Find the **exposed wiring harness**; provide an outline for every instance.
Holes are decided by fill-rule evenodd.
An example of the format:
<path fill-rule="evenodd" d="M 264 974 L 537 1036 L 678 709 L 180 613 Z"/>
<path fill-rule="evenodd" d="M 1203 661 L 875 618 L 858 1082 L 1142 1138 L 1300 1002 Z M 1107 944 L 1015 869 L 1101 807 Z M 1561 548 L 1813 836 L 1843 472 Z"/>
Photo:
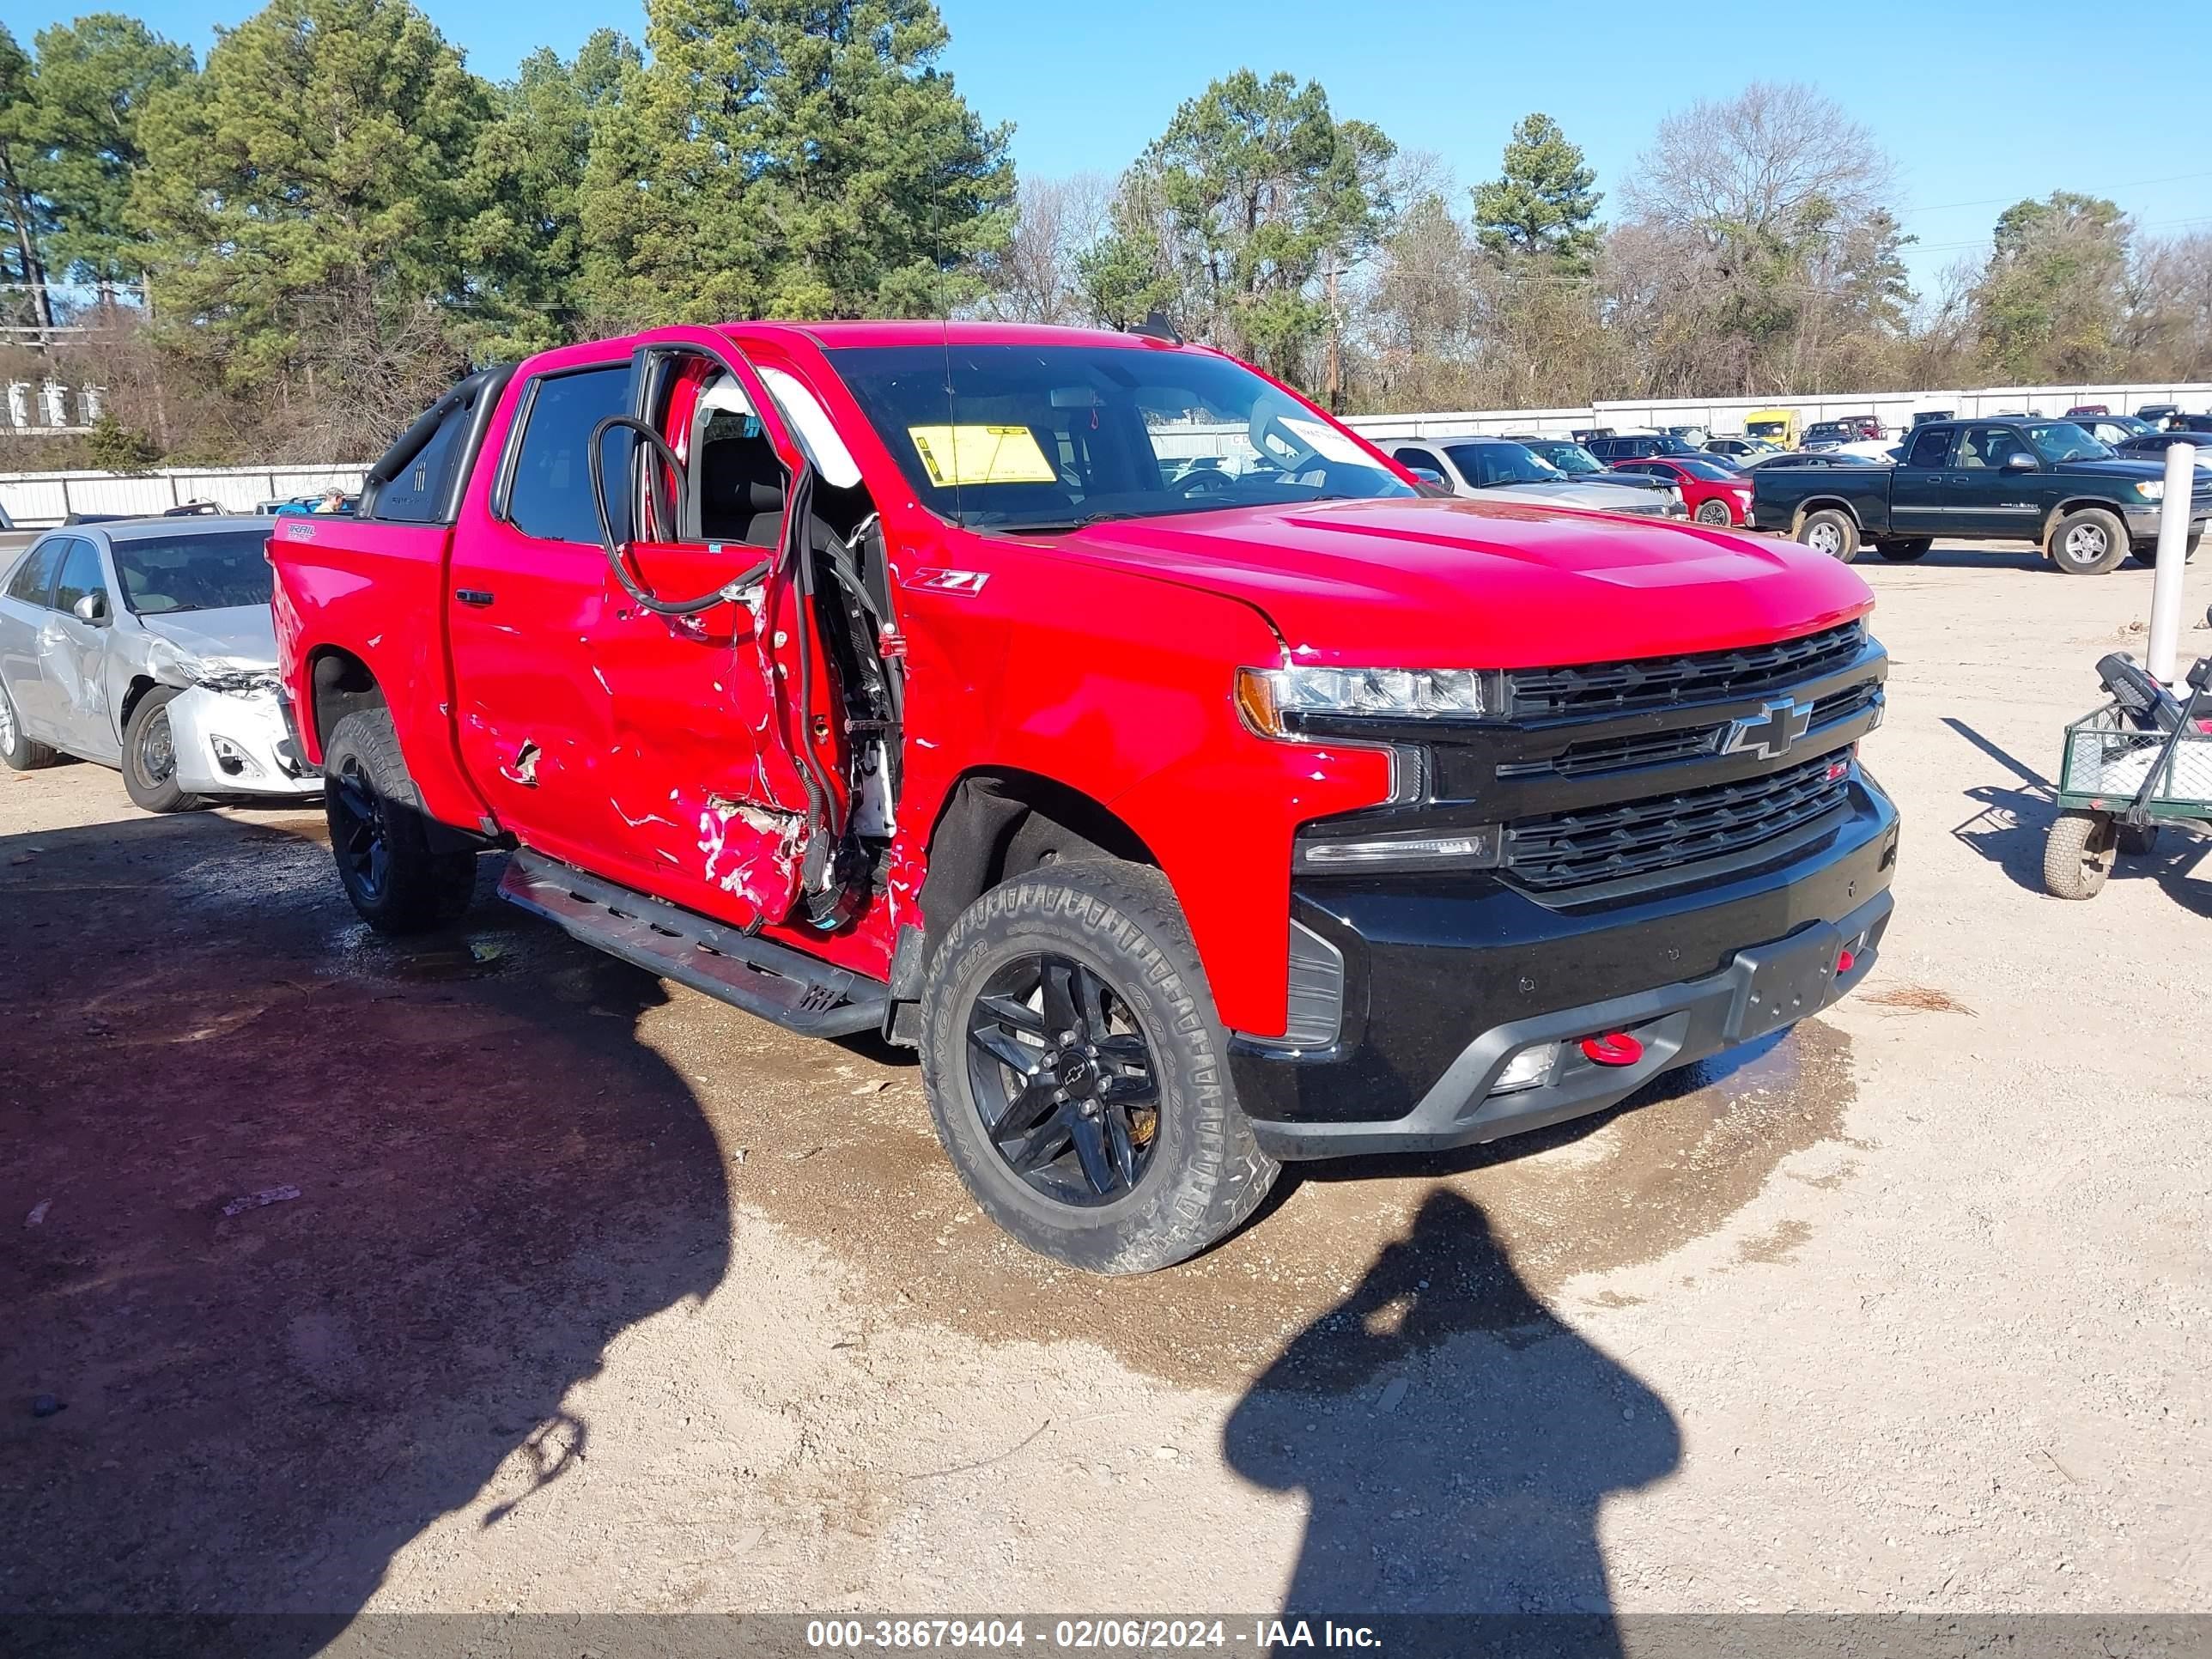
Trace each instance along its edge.
<path fill-rule="evenodd" d="M 602 550 L 617 581 L 637 605 L 659 616 L 684 617 L 700 614 L 720 604 L 737 600 L 743 592 L 762 580 L 774 561 L 764 561 L 726 582 L 713 592 L 691 600 L 665 601 L 649 592 L 629 573 L 613 530 L 604 481 L 604 440 L 610 432 L 621 428 L 638 434 L 655 450 L 676 481 L 679 520 L 691 486 L 684 462 L 665 439 L 645 421 L 619 414 L 605 418 L 593 428 L 587 444 L 587 470 Z"/>

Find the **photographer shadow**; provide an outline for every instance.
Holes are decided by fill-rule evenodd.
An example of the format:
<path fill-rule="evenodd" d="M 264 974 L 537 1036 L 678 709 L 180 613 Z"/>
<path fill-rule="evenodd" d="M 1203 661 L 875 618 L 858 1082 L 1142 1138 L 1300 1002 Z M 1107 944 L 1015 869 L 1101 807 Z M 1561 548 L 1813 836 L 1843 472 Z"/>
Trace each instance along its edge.
<path fill-rule="evenodd" d="M 1534 1620 L 1513 1638 L 1522 1649 L 1557 1638 L 1579 1652 L 1618 1651 L 1611 1591 L 1596 1528 L 1605 1498 L 1659 1480 L 1679 1464 L 1680 1430 L 1667 1404 L 1629 1370 L 1574 1331 L 1534 1296 L 1498 1242 L 1480 1207 L 1443 1188 L 1425 1200 L 1407 1236 L 1387 1246 L 1352 1292 L 1299 1333 L 1235 1407 L 1224 1433 L 1225 1458 L 1244 1478 L 1276 1491 L 1304 1490 L 1311 1506 L 1302 1548 L 1284 1600 L 1285 1617 L 1451 1613 Z"/>

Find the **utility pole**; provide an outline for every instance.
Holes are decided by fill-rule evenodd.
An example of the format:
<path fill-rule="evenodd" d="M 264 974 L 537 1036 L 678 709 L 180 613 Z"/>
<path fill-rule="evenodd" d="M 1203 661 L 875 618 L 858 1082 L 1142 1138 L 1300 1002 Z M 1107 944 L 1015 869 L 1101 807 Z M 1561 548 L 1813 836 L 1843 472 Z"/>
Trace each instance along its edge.
<path fill-rule="evenodd" d="M 1325 281 L 1328 310 L 1328 327 L 1324 373 L 1324 402 L 1332 413 L 1342 412 L 1342 393 L 1340 334 L 1339 304 L 1339 274 L 1334 249 L 1328 254 Z"/>

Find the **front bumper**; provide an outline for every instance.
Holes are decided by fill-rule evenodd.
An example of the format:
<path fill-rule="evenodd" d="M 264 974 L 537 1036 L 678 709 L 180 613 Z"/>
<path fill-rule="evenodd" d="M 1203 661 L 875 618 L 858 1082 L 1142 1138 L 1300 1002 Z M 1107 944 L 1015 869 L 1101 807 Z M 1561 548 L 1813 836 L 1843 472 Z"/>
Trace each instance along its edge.
<path fill-rule="evenodd" d="M 191 794 L 307 797 L 321 793 L 322 779 L 305 759 L 286 720 L 281 693 L 270 687 L 240 694 L 195 686 L 173 698 L 167 709 L 179 786 Z"/>
<path fill-rule="evenodd" d="M 1771 866 L 1624 903 L 1577 906 L 1541 902 L 1492 875 L 1300 883 L 1296 919 L 1342 956 L 1343 1016 L 1335 1043 L 1316 1052 L 1234 1036 L 1230 1061 L 1237 1096 L 1263 1148 L 1280 1159 L 1450 1149 L 1534 1129 L 1618 1104 L 1656 1074 L 1778 1030 L 1834 1002 L 1870 970 L 1888 921 L 1899 822 L 1887 798 L 1862 774 L 1854 779 L 1847 815 L 1831 835 Z M 1519 1051 L 1556 1042 L 1559 1055 L 1535 1085 L 1493 1093 L 1499 1074 Z M 1631 1066 L 1602 1066 L 1583 1057 L 1578 1040 L 1623 1030 L 1638 1039 L 1643 1056 Z"/>
<path fill-rule="evenodd" d="M 2162 507 L 2157 505 L 2148 504 L 2141 506 L 2127 506 L 2123 508 L 2130 541 L 2136 544 L 2154 543 L 2159 534 L 2162 520 Z M 2209 522 L 2212 522 L 2212 509 L 2201 509 L 2191 513 L 2187 533 L 2193 539 L 2203 533 Z"/>

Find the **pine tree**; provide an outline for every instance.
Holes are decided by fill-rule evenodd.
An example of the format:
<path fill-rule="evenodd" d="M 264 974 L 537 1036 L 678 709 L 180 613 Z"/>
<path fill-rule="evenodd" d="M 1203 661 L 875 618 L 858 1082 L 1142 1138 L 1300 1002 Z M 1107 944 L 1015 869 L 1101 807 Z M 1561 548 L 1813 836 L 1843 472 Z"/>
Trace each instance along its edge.
<path fill-rule="evenodd" d="M 933 313 L 979 291 L 963 269 L 1007 236 L 1014 189 L 1006 128 L 986 129 L 937 64 L 948 35 L 931 0 L 650 0 L 647 41 L 651 61 L 616 109 L 597 125 L 582 198 L 582 226 L 593 251 L 592 298 L 605 314 L 636 322 Z"/>
<path fill-rule="evenodd" d="M 1473 190 L 1474 217 L 1480 246 L 1495 257 L 1534 256 L 1563 273 L 1583 274 L 1591 270 L 1598 242 L 1595 214 L 1602 196 L 1593 189 L 1596 173 L 1551 117 L 1540 112 L 1525 116 L 1516 126 L 1504 152 L 1502 175 Z"/>
<path fill-rule="evenodd" d="M 187 82 L 196 72 L 191 52 L 157 35 L 136 18 L 101 12 L 43 30 L 37 35 L 33 126 L 40 153 L 32 169 L 39 192 L 49 204 L 54 223 L 49 243 L 52 265 L 72 281 L 106 288 L 139 281 L 144 273 L 144 240 L 127 219 L 133 173 L 145 161 L 138 131 L 149 100 L 164 90 Z"/>
<path fill-rule="evenodd" d="M 134 180 L 131 216 L 152 240 L 147 254 L 154 295 L 174 349 L 213 354 L 234 388 L 276 381 L 289 393 L 295 369 L 327 392 L 337 379 L 362 396 L 387 388 L 385 363 L 403 343 L 425 358 L 421 376 L 435 382 L 455 361 L 436 347 L 443 306 L 465 297 L 459 247 L 465 173 L 489 106 L 487 90 L 424 15 L 404 0 L 275 0 L 262 13 L 220 36 L 198 80 L 156 93 L 139 127 L 147 160 Z"/>

